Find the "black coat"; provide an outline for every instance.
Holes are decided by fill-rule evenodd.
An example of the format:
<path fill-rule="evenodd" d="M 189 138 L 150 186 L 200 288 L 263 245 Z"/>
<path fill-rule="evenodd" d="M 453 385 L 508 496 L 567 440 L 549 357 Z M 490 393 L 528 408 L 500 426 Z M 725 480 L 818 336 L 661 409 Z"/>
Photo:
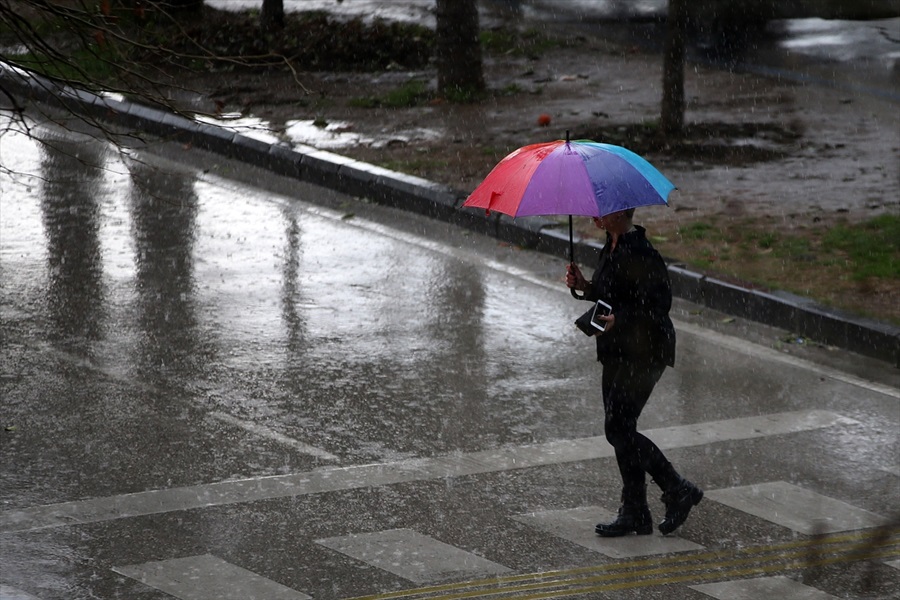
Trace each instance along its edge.
<path fill-rule="evenodd" d="M 601 299 L 611 305 L 616 324 L 609 331 L 596 335 L 598 360 L 605 364 L 612 362 L 639 362 L 674 366 L 676 341 L 674 327 L 668 314 L 672 303 L 671 287 L 665 262 L 647 239 L 644 228 L 637 226 L 635 230 L 619 236 L 616 248 L 612 251 L 611 238 L 607 233 L 607 242 L 601 253 L 598 265 L 584 299 L 594 301 Z"/>

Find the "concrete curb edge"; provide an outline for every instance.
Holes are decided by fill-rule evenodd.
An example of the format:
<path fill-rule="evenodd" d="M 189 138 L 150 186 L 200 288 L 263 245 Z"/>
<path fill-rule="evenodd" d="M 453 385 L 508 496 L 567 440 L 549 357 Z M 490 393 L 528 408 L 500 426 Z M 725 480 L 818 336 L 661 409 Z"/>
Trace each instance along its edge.
<path fill-rule="evenodd" d="M 187 144 L 282 175 L 389 206 L 435 218 L 529 249 L 568 259 L 568 232 L 561 231 L 550 221 L 538 218 L 513 219 L 501 214 L 487 215 L 479 211 L 459 210 L 467 194 L 443 185 L 310 147 L 289 148 L 264 142 L 214 125 L 204 124 L 170 112 L 79 90 L 0 64 L 0 81 L 5 89 L 30 101 L 48 105 L 88 118 L 133 130 L 132 136 L 143 133 Z M 786 292 L 764 292 L 745 288 L 694 272 L 670 262 L 669 269 L 674 295 L 717 311 L 780 328 L 822 344 L 834 346 L 900 366 L 900 327 L 843 313 Z M 575 251 L 580 263 L 593 264 L 602 246 L 589 240 L 577 240 Z"/>

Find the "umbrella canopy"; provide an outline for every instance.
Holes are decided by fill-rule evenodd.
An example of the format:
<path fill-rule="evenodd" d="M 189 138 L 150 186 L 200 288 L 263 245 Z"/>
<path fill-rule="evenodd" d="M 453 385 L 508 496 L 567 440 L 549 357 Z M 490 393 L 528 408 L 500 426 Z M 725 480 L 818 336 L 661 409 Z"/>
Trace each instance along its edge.
<path fill-rule="evenodd" d="M 570 215 L 601 217 L 614 212 L 636 207 L 667 203 L 668 196 L 675 186 L 644 158 L 623 147 L 586 140 L 571 141 L 567 139 L 525 146 L 513 152 L 500 161 L 480 185 L 470 195 L 462 206 L 482 208 L 488 212 L 497 211 L 511 216 Z"/>

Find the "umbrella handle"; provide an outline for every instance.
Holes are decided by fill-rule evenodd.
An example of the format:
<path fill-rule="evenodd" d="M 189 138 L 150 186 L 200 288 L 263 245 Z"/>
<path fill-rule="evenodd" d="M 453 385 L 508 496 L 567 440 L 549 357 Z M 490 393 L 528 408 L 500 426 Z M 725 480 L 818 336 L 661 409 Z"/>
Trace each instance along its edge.
<path fill-rule="evenodd" d="M 574 265 L 574 246 L 573 223 L 573 219 L 572 215 L 568 215 L 569 237 L 569 257 L 570 263 Z M 570 292 L 573 298 L 581 300 L 585 298 L 585 295 L 579 295 L 577 291 L 573 288 L 570 288 Z M 569 133 L 567 130 L 567 143 L 568 141 Z"/>
<path fill-rule="evenodd" d="M 573 298 L 581 300 L 585 299 L 587 293 L 579 295 L 579 293 L 573 288 L 569 288 L 571 294 Z M 570 264 L 574 265 L 574 260 L 573 262 L 572 260 Z"/>

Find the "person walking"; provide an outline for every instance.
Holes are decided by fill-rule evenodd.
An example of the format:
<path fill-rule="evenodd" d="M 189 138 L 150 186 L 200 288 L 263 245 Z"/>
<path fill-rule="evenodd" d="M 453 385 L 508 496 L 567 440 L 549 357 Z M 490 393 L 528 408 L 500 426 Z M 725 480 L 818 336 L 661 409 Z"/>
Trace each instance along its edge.
<path fill-rule="evenodd" d="M 703 491 L 678 473 L 659 448 L 649 439 L 637 431 L 637 421 L 656 384 L 667 366 L 674 366 L 676 340 L 674 327 L 669 316 L 672 298 L 668 273 L 663 259 L 647 239 L 645 229 L 633 223 L 634 208 L 593 219 L 596 227 L 606 230 L 606 243 L 600 254 L 599 263 L 591 279 L 587 280 L 574 262 L 567 266 L 566 283 L 570 289 L 584 292 L 582 299 L 594 302 L 602 299 L 612 307 L 609 315 L 597 317 L 607 323 L 605 329 L 595 334 L 598 360 L 603 366 L 601 386 L 605 417 L 604 426 L 606 438 L 613 447 L 622 482 L 621 504 L 614 522 L 597 524 L 595 532 L 602 537 L 616 537 L 631 534 L 647 535 L 653 532 L 653 521 L 647 501 L 646 473 L 660 487 L 666 515 L 657 527 L 662 534 L 669 534 L 684 523 L 693 507 L 703 499 Z"/>

